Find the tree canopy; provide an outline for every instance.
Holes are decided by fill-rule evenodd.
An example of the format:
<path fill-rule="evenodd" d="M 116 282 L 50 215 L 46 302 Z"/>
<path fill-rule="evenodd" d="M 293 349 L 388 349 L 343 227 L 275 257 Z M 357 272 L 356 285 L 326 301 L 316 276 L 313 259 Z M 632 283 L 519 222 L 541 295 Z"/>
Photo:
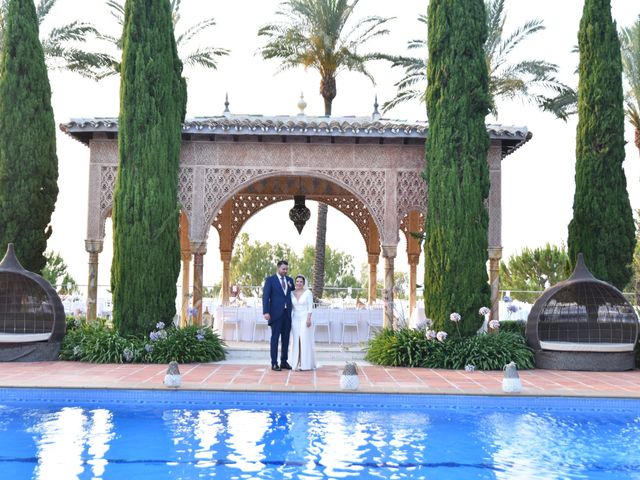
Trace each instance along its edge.
<path fill-rule="evenodd" d="M 0 62 L 0 251 L 5 252 L 8 243 L 14 243 L 16 255 L 25 269 L 38 273 L 45 267 L 46 261 L 44 254 L 52 229 L 50 222 L 58 194 L 58 161 L 56 153 L 56 132 L 51 101 L 51 92 L 42 46 L 38 37 L 38 20 L 32 0 L 10 0 L 4 24 L 2 51 Z"/>
<path fill-rule="evenodd" d="M 635 230 L 623 166 L 625 153 L 621 50 L 615 23 L 612 18 L 610 0 L 585 0 L 578 38 L 580 55 L 578 99 L 578 124 L 576 138 L 576 157 L 575 190 L 573 206 L 573 217 L 569 225 L 568 238 L 569 261 L 575 266 L 578 253 L 582 253 L 587 266 L 594 276 L 621 289 L 625 288 L 631 277 L 631 265 L 635 242 Z"/>

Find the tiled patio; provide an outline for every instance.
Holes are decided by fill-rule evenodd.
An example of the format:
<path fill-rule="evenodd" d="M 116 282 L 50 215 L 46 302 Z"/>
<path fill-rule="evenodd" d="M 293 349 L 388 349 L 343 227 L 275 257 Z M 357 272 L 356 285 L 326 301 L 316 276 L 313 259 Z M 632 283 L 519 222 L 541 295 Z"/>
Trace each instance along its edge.
<path fill-rule="evenodd" d="M 39 362 L 35 363 L 0 363 L 0 387 L 37 387 L 135 389 L 164 389 L 163 380 L 167 367 L 163 365 L 115 364 L 102 365 L 72 362 Z M 341 366 L 335 365 L 323 366 L 312 372 L 281 371 L 276 373 L 263 364 L 236 364 L 224 363 L 181 365 L 182 389 L 215 390 L 262 390 L 332 392 L 339 391 Z M 473 372 L 410 368 L 393 368 L 363 365 L 359 367 L 360 391 L 375 393 L 401 393 L 502 395 L 501 384 L 503 372 Z M 523 385 L 522 395 L 626 397 L 640 399 L 640 370 L 625 372 L 586 372 L 532 370 L 519 372 Z"/>

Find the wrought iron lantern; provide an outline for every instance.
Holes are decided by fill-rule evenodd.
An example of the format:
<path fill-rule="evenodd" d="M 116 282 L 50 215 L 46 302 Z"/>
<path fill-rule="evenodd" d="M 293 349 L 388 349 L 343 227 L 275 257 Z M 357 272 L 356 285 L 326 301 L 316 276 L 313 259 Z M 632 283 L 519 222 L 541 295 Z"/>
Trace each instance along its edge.
<path fill-rule="evenodd" d="M 309 209 L 305 205 L 305 195 L 294 195 L 294 206 L 289 212 L 289 218 L 294 224 L 300 235 L 302 230 L 306 223 L 310 218 L 311 214 Z"/>

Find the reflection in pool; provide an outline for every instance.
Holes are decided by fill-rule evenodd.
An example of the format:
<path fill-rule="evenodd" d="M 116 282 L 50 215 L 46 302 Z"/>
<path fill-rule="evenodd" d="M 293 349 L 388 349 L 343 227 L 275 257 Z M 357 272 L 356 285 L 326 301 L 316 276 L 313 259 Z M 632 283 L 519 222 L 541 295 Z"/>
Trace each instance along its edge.
<path fill-rule="evenodd" d="M 262 478 L 354 478 L 511 479 L 515 478 L 560 479 L 640 478 L 640 400 L 404 395 L 302 394 L 217 392 L 159 392 L 68 390 L 0 389 L 0 457 L 2 478 L 68 479 L 209 478 L 239 479 Z"/>

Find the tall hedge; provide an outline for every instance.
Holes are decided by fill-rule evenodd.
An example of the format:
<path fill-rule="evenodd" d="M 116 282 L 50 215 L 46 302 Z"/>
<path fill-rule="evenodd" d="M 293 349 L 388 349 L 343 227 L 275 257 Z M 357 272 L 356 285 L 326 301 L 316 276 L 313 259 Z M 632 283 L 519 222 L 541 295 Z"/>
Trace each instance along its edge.
<path fill-rule="evenodd" d="M 38 22 L 33 0 L 11 0 L 8 5 L 0 64 L 0 255 L 4 255 L 8 242 L 14 242 L 17 256 L 26 269 L 40 273 L 46 264 L 45 252 L 48 239 L 52 232 L 50 222 L 58 193 L 58 164 L 56 149 L 54 116 L 51 104 L 51 90 L 47 74 L 42 46 L 38 37 Z"/>
<path fill-rule="evenodd" d="M 487 64 L 483 47 L 487 34 L 485 7 L 483 0 L 430 0 L 428 10 L 428 59 L 426 100 L 429 128 L 426 144 L 426 164 L 425 177 L 428 185 L 427 210 L 425 225 L 425 310 L 427 317 L 434 319 L 436 329 L 457 333 L 457 329 L 449 320 L 450 313 L 455 311 L 461 314 L 460 332 L 464 334 L 475 333 L 481 322 L 479 307 L 490 305 L 490 290 L 487 273 L 488 245 L 488 212 L 485 203 L 489 193 L 489 173 L 487 159 L 489 140 L 484 121 L 490 107 Z"/>
<path fill-rule="evenodd" d="M 580 55 L 578 101 L 578 123 L 576 141 L 576 164 L 573 218 L 569 224 L 568 247 L 570 261 L 575 264 L 578 253 L 582 252 L 587 266 L 595 276 L 614 285 L 620 289 L 624 288 L 631 278 L 631 265 L 635 242 L 635 233 L 633 217 L 626 185 L 626 177 L 622 166 L 625 156 L 623 93 L 620 46 L 615 23 L 612 19 L 610 0 L 585 0 L 578 38 Z"/>
<path fill-rule="evenodd" d="M 182 66 L 177 54 L 171 16 L 170 0 L 127 0 L 125 6 L 125 19 L 121 73 L 119 130 L 119 166 L 114 195 L 113 219 L 114 231 L 114 253 L 111 276 L 114 310 L 114 321 L 121 334 L 147 335 L 159 321 L 170 322 L 175 314 L 176 284 L 180 266 L 179 213 L 177 198 L 181 136 L 181 124 L 184 119 L 186 103 L 186 84 L 181 76 Z"/>

